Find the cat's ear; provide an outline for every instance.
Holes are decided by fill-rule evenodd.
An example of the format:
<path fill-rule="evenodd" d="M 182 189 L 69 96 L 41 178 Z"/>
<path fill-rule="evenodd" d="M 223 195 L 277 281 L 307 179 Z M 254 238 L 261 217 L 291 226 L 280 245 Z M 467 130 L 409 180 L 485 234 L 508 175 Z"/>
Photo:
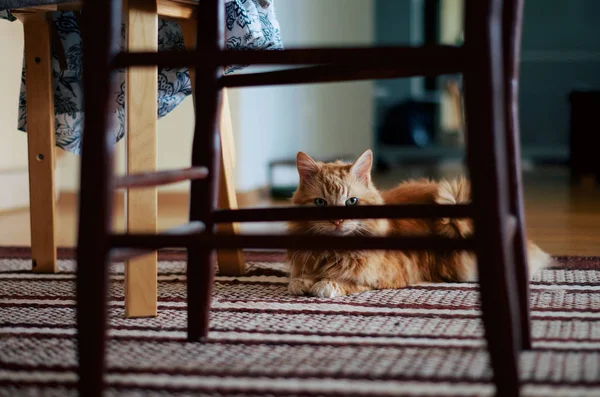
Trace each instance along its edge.
<path fill-rule="evenodd" d="M 298 152 L 296 160 L 297 167 L 300 178 L 301 181 L 306 180 L 310 178 L 320 170 L 320 167 L 318 163 L 314 161 L 311 157 L 306 154 L 302 152 Z"/>
<path fill-rule="evenodd" d="M 371 172 L 373 161 L 373 155 L 372 150 L 368 149 L 355 161 L 351 168 L 351 172 L 358 180 L 367 184 L 371 181 Z"/>

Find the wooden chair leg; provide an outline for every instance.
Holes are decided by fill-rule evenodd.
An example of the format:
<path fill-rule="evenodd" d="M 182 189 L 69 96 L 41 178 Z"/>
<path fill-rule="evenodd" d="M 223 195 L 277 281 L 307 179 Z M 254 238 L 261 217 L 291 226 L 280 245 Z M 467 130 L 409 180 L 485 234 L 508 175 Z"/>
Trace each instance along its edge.
<path fill-rule="evenodd" d="M 55 123 L 51 61 L 50 27 L 44 13 L 34 13 L 21 17 L 24 25 L 25 49 L 28 153 L 29 173 L 30 208 L 31 242 L 33 271 L 48 273 L 57 271 L 56 241 L 55 233 L 56 223 L 55 203 L 56 199 L 54 182 L 55 174 Z"/>
<path fill-rule="evenodd" d="M 127 73 L 127 149 L 127 172 L 132 173 L 156 170 L 157 142 L 157 66 L 141 68 L 128 68 Z M 125 316 L 130 317 L 145 317 L 157 315 L 157 252 L 127 261 L 125 268 Z M 128 0 L 126 11 L 128 37 L 127 42 L 129 51 L 156 51 L 158 47 L 158 21 L 156 1 L 140 0 Z M 148 188 L 129 190 L 127 194 L 126 217 L 128 232 L 157 232 L 157 187 Z"/>
<path fill-rule="evenodd" d="M 238 209 L 234 180 L 233 170 L 235 161 L 233 131 L 229 103 L 226 89 L 224 90 L 221 111 L 220 127 L 222 147 L 221 154 L 221 166 L 219 196 L 219 207 L 225 209 Z M 225 276 L 238 276 L 244 274 L 245 270 L 245 262 L 242 250 L 221 250 L 217 252 L 217 258 L 219 266 L 219 274 Z M 240 234 L 239 224 L 220 224 L 218 228 L 218 233 L 233 234 Z"/>
<path fill-rule="evenodd" d="M 83 59 L 84 98 L 86 111 L 80 173 L 79 216 L 77 252 L 76 303 L 78 365 L 78 396 L 99 397 L 103 396 L 107 319 L 109 237 L 112 230 L 112 177 L 113 167 L 112 150 L 107 143 L 110 125 L 109 118 L 115 105 L 112 95 L 115 85 L 110 70 L 113 52 L 120 38 L 119 32 L 120 19 L 106 2 L 85 1 L 83 7 L 83 15 L 84 23 L 91 28 L 82 31 L 85 48 L 94 48 Z M 106 29 L 102 34 L 97 34 L 100 29 Z"/>
<path fill-rule="evenodd" d="M 468 164 L 472 182 L 472 200 L 475 210 L 476 253 L 477 257 L 483 320 L 497 396 L 520 396 L 520 387 L 518 365 L 518 348 L 520 344 L 520 322 L 513 257 L 510 253 L 507 218 L 509 214 L 508 198 L 505 193 L 508 189 L 503 102 L 502 49 L 495 33 L 499 29 L 500 17 L 497 13 L 498 7 L 492 7 L 491 2 L 467 2 L 465 24 L 465 47 L 481 49 L 468 62 L 468 68 L 465 73 L 465 92 Z"/>
<path fill-rule="evenodd" d="M 506 148 L 508 152 L 508 167 L 510 212 L 516 217 L 517 223 L 512 248 L 514 257 L 518 292 L 521 329 L 521 349 L 531 349 L 531 331 L 529 282 L 530 278 L 528 267 L 525 228 L 525 217 L 523 199 L 519 120 L 518 88 L 520 49 L 517 43 L 521 43 L 521 23 L 523 12 L 523 0 L 505 1 L 503 20 L 503 30 L 505 97 Z"/>
<path fill-rule="evenodd" d="M 228 209 L 238 209 L 233 170 L 235 166 L 235 148 L 229 103 L 226 90 L 224 89 L 220 115 L 221 158 L 219 200 L 219 208 Z M 242 250 L 221 250 L 216 253 L 220 275 L 234 276 L 238 276 L 243 274 L 245 270 L 245 262 Z M 179 22 L 183 35 L 186 47 L 191 49 L 195 48 L 196 40 L 196 20 L 186 20 Z M 221 224 L 217 227 L 219 233 L 239 234 L 239 224 Z M 190 80 L 194 89 L 194 73 L 193 68 L 190 68 Z"/>
<path fill-rule="evenodd" d="M 189 221 L 203 221 L 206 227 L 205 233 L 212 234 L 216 232 L 216 226 L 212 221 L 212 212 L 217 208 L 219 188 L 219 176 L 221 160 L 221 139 L 219 131 L 219 120 L 222 103 L 222 92 L 217 81 L 222 73 L 216 68 L 197 64 L 195 83 L 202 87 L 202 90 L 195 93 L 195 126 L 192 150 L 192 166 L 203 166 L 209 168 L 209 176 L 204 179 L 191 181 Z M 210 307 L 214 277 L 214 250 L 192 246 L 188 248 L 187 280 L 188 318 L 188 341 L 204 341 L 208 335 Z M 221 1 L 206 1 L 200 3 L 198 11 L 198 26 L 202 27 L 202 32 L 196 32 L 196 40 L 199 48 L 223 48 L 220 34 L 224 22 L 221 17 Z M 198 42 L 199 35 L 202 35 L 202 43 Z"/>

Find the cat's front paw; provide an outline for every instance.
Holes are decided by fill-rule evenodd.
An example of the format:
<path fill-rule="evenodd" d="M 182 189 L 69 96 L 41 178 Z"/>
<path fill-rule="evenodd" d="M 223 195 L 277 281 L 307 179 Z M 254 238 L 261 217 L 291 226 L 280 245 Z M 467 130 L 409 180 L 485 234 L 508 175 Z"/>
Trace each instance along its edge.
<path fill-rule="evenodd" d="M 290 281 L 288 286 L 288 290 L 290 294 L 295 295 L 304 295 L 308 293 L 314 284 L 314 280 L 303 278 L 295 278 Z"/>
<path fill-rule="evenodd" d="M 313 285 L 310 291 L 313 296 L 324 298 L 332 298 L 344 295 L 341 286 L 337 282 L 329 280 L 321 280 Z"/>

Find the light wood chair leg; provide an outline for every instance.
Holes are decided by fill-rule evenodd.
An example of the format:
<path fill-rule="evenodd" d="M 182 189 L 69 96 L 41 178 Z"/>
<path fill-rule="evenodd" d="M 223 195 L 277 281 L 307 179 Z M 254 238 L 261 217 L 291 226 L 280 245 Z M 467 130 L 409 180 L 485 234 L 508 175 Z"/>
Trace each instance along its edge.
<path fill-rule="evenodd" d="M 229 209 L 237 209 L 238 205 L 235 188 L 233 170 L 235 162 L 233 131 L 227 93 L 224 89 L 221 112 L 220 129 L 222 146 L 221 161 L 221 170 L 219 190 L 219 207 Z M 245 271 L 245 262 L 242 250 L 222 250 L 217 252 L 217 258 L 219 266 L 219 274 L 225 276 L 235 276 L 242 275 Z M 219 233 L 239 234 L 239 224 L 235 223 L 231 224 L 220 224 L 218 228 Z"/>
<path fill-rule="evenodd" d="M 238 209 L 238 204 L 235 190 L 233 170 L 235 166 L 235 148 L 229 103 L 226 90 L 224 90 L 222 103 L 220 125 L 221 147 L 221 157 L 219 197 L 219 207 L 227 209 Z M 243 274 L 245 270 L 245 262 L 242 250 L 219 250 L 217 254 L 220 275 L 235 276 Z M 196 32 L 196 21 L 192 20 L 178 21 L 184 37 L 185 46 L 188 48 L 195 48 Z M 239 234 L 239 224 L 221 224 L 217 227 L 219 233 Z M 190 77 L 192 84 L 192 92 L 194 89 L 194 71 L 190 68 Z"/>
<path fill-rule="evenodd" d="M 57 272 L 56 238 L 55 234 L 56 222 L 55 203 L 56 199 L 54 182 L 55 156 L 55 122 L 51 65 L 51 58 L 50 27 L 44 13 L 34 13 L 22 17 L 24 27 L 26 78 L 27 120 L 30 208 L 31 242 L 33 272 Z"/>
<path fill-rule="evenodd" d="M 126 141 L 127 173 L 134 173 L 155 170 L 157 153 L 157 66 L 141 68 L 129 68 L 127 72 L 127 109 L 127 137 Z M 125 317 L 148 317 L 157 315 L 157 252 L 127 261 L 125 268 Z M 142 0 L 127 0 L 126 17 L 128 28 L 127 42 L 129 51 L 156 51 L 158 47 L 158 21 L 156 1 Z M 155 233 L 157 229 L 157 187 L 131 190 L 127 192 L 126 213 L 127 231 L 132 232 L 146 232 Z"/>

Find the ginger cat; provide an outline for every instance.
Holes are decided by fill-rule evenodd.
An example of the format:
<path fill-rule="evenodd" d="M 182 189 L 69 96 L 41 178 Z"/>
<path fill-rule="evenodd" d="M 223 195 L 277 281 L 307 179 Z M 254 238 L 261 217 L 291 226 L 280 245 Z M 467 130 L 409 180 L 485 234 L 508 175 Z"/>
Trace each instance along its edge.
<path fill-rule="evenodd" d="M 333 297 L 379 289 L 395 289 L 422 282 L 448 282 L 477 281 L 476 259 L 473 253 L 462 251 L 440 254 L 423 251 L 387 251 L 317 252 L 289 250 L 288 257 L 291 263 L 291 279 L 288 288 L 292 295 L 311 295 L 321 297 Z M 292 198 L 292 204 L 311 206 L 405 204 L 429 203 L 448 204 L 467 203 L 470 199 L 470 184 L 464 179 L 437 182 L 422 180 L 405 182 L 388 191 L 378 191 L 371 180 L 372 152 L 368 149 L 352 164 L 346 164 L 339 161 L 332 163 L 317 162 L 301 151 L 297 156 L 297 167 L 301 183 Z M 376 219 L 358 220 L 312 221 L 289 222 L 288 227 L 291 233 L 303 234 L 352 235 L 379 236 L 397 234 L 418 236 L 435 234 L 450 237 L 469 237 L 472 233 L 472 223 L 470 219 L 441 219 L 437 220 L 405 219 L 398 220 Z M 532 242 L 528 242 L 528 262 L 531 275 L 552 263 L 551 257 Z"/>

